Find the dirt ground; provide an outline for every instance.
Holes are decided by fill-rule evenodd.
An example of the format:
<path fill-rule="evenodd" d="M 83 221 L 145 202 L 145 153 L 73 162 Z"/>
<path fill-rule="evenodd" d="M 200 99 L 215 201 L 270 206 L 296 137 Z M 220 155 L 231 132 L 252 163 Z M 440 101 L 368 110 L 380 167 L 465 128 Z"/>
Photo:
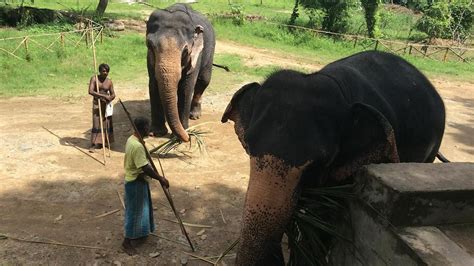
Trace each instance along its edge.
<path fill-rule="evenodd" d="M 105 165 L 99 164 L 103 153 L 88 154 L 91 102 L 90 96 L 78 98 L 21 97 L 0 99 L 0 183 L 0 233 L 11 238 L 0 240 L 0 264 L 77 264 L 88 265 L 111 264 L 150 264 L 171 265 L 176 264 L 207 265 L 187 254 L 190 250 L 177 224 L 168 221 L 174 219 L 159 184 L 152 182 L 152 194 L 157 227 L 156 236 L 151 236 L 139 249 L 139 255 L 130 257 L 119 250 L 123 235 L 123 211 L 119 195 L 123 197 L 123 147 L 126 139 L 131 133 L 129 123 L 120 107 L 116 105 L 114 117 L 115 142 Z M 220 117 L 232 94 L 242 85 L 237 83 L 231 92 L 204 94 L 203 113 L 201 120 L 190 122 L 210 132 L 205 138 L 207 154 L 201 154 L 196 150 L 183 147 L 161 159 L 176 206 L 185 222 L 195 224 L 186 228 L 196 248 L 195 254 L 201 256 L 217 256 L 237 238 L 249 172 L 248 158 L 233 132 L 232 123 L 220 124 Z M 474 84 L 435 78 L 431 79 L 444 99 L 447 111 L 447 127 L 441 150 L 453 162 L 474 162 Z M 246 47 L 226 42 L 218 42 L 217 53 L 237 53 L 243 56 L 249 65 L 273 64 L 284 67 L 303 66 L 314 71 L 321 67 L 270 51 Z M 118 93 L 133 115 L 149 115 L 147 87 L 139 88 L 133 85 L 122 85 Z M 86 248 L 18 241 L 12 238 L 28 240 L 90 246 Z M 165 139 L 148 139 L 151 148 Z M 232 264 L 233 257 L 225 258 L 226 264 Z M 97 217 L 115 211 L 113 214 Z"/>

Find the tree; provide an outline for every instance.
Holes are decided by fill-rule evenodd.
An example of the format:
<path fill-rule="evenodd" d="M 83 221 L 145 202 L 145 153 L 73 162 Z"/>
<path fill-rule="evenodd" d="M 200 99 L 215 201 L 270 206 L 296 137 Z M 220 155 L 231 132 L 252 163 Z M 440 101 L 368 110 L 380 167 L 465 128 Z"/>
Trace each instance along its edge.
<path fill-rule="evenodd" d="M 361 3 L 364 9 L 364 13 L 367 27 L 368 35 L 369 37 L 373 38 L 377 36 L 378 35 L 378 31 L 377 22 L 379 17 L 378 10 L 380 2 L 380 0 L 361 0 Z"/>
<path fill-rule="evenodd" d="M 290 22 L 294 21 L 298 15 L 297 13 L 299 4 L 308 10 L 321 10 L 323 13 L 323 17 L 322 26 L 323 30 L 334 32 L 345 32 L 347 28 L 348 22 L 348 11 L 349 7 L 353 4 L 353 0 L 295 0 L 295 7 L 293 11 L 292 18 Z"/>
<path fill-rule="evenodd" d="M 98 17 L 102 17 L 105 12 L 106 9 L 108 4 L 108 0 L 99 0 L 98 6 L 97 6 L 96 10 L 96 14 Z"/>
<path fill-rule="evenodd" d="M 435 2 L 429 7 L 424 10 L 424 14 L 418 21 L 415 27 L 419 30 L 426 33 L 431 41 L 434 38 L 450 38 L 455 41 L 460 42 L 464 42 L 469 37 L 471 26 L 472 28 L 474 17 L 473 4 L 473 0 L 441 0 Z"/>

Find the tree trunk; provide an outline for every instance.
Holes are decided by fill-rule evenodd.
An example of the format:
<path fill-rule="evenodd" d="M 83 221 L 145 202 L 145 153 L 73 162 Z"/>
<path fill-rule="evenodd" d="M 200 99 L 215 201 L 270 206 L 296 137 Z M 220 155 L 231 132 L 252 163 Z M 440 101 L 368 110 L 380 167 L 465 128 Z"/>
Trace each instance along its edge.
<path fill-rule="evenodd" d="M 96 10 L 96 14 L 100 17 L 102 17 L 105 12 L 106 9 L 108 4 L 108 0 L 99 0 L 98 6 L 97 6 Z"/>

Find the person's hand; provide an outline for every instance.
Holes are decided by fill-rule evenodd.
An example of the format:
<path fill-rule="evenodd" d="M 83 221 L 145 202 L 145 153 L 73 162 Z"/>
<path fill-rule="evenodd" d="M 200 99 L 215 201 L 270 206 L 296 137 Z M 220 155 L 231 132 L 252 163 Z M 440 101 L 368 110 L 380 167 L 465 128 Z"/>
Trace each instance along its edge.
<path fill-rule="evenodd" d="M 163 187 L 168 188 L 169 188 L 169 183 L 167 179 L 163 177 L 162 176 L 159 180 L 159 181 Z"/>

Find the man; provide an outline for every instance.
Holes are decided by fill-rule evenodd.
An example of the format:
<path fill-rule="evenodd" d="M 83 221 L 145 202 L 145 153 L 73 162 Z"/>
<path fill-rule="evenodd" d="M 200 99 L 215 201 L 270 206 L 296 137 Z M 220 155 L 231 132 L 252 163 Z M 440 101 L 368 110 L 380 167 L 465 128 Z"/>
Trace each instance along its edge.
<path fill-rule="evenodd" d="M 148 182 L 150 177 L 159 181 L 164 187 L 168 188 L 169 184 L 167 179 L 161 176 L 153 170 L 147 159 L 145 149 L 139 140 L 139 137 L 136 132 L 126 141 L 124 162 L 125 174 L 125 220 L 124 224 L 125 232 L 125 237 L 122 246 L 123 250 L 129 255 L 133 255 L 137 253 L 135 249 L 132 245 L 132 240 L 141 240 L 147 237 L 155 228 L 153 217 L 153 210 L 149 186 Z M 147 118 L 139 117 L 134 120 L 135 127 L 142 138 L 148 137 L 149 129 L 149 122 Z"/>

